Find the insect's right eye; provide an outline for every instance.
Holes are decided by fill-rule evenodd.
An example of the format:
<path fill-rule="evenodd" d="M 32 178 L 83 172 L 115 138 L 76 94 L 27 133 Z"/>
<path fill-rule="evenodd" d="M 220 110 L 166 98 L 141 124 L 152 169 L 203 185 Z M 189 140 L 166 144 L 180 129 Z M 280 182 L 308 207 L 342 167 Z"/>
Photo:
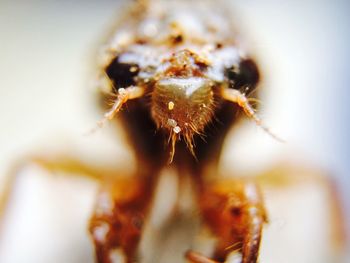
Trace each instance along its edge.
<path fill-rule="evenodd" d="M 135 77 L 138 75 L 139 71 L 139 67 L 135 64 L 121 63 L 118 58 L 117 56 L 107 67 L 105 71 L 107 75 L 112 81 L 114 85 L 117 89 L 130 86 L 135 85 Z"/>
<path fill-rule="evenodd" d="M 247 60 L 242 60 L 238 66 L 234 66 L 226 70 L 226 76 L 228 79 L 231 88 L 235 89 L 240 90 L 244 93 L 247 94 L 251 93 L 255 88 L 257 84 L 259 81 L 259 72 L 257 66 L 254 61 L 250 59 L 245 59 Z"/>

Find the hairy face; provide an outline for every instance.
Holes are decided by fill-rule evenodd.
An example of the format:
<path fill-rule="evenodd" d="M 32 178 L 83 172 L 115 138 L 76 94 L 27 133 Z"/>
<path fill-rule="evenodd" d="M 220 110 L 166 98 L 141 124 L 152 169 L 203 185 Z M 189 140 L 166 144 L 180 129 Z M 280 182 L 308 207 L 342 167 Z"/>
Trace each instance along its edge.
<path fill-rule="evenodd" d="M 272 135 L 268 129 L 264 126 L 249 103 L 247 96 L 254 90 L 259 80 L 259 73 L 256 65 L 253 60 L 246 57 L 242 51 L 237 48 L 233 32 L 229 32 L 230 24 L 215 23 L 221 20 L 222 16 L 211 12 L 205 15 L 199 12 L 198 16 L 186 15 L 176 16 L 173 9 L 168 9 L 169 13 L 146 13 L 138 23 L 128 23 L 114 35 L 103 57 L 104 62 L 102 75 L 107 76 L 112 88 L 106 94 L 112 94 L 113 106 L 105 115 L 104 121 L 112 118 L 128 100 L 146 97 L 150 117 L 156 128 L 162 130 L 168 137 L 171 144 L 171 160 L 174 154 L 176 141 L 183 139 L 194 156 L 194 148 L 193 144 L 194 136 L 203 134 L 208 124 L 212 122 L 220 105 L 224 100 L 238 104 L 250 118 L 266 131 Z M 203 36 L 200 32 L 207 32 Z"/>

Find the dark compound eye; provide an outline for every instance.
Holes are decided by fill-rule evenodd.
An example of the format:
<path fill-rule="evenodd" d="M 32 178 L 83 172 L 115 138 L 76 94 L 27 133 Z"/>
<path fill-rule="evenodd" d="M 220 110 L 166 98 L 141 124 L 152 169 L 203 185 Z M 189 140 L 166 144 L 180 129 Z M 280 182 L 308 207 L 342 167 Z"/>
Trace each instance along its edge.
<path fill-rule="evenodd" d="M 138 74 L 139 72 L 139 67 L 135 64 L 120 63 L 118 59 L 118 57 L 116 57 L 109 65 L 105 70 L 107 75 L 112 81 L 114 85 L 117 89 L 130 86 L 135 85 L 135 78 Z"/>
<path fill-rule="evenodd" d="M 231 88 L 239 90 L 244 93 L 247 94 L 251 93 L 255 88 L 259 80 L 259 72 L 257 66 L 253 60 L 249 59 L 240 62 L 239 67 L 235 66 L 231 68 L 227 69 L 226 74 L 227 77 Z"/>

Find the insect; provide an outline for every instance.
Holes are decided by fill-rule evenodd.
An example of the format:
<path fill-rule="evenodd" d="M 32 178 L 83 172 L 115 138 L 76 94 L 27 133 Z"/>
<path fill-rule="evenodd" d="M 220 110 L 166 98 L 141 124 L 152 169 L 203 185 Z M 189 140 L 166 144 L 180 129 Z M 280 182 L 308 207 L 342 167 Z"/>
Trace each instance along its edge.
<path fill-rule="evenodd" d="M 101 64 L 98 82 L 102 92 L 102 101 L 111 103 L 99 125 L 101 126 L 118 116 L 126 130 L 137 157 L 137 172 L 133 177 L 125 179 L 120 178 L 101 191 L 101 200 L 97 202 L 94 214 L 90 222 L 90 230 L 94 241 L 98 262 L 112 262 L 113 251 L 120 249 L 130 263 L 136 261 L 136 250 L 141 236 L 144 217 L 148 214 L 150 201 L 158 175 L 165 167 L 171 167 L 176 170 L 180 179 L 190 174 L 197 196 L 201 217 L 218 239 L 215 251 L 211 258 L 191 250 L 186 253 L 187 260 L 194 263 L 215 262 L 223 262 L 231 251 L 241 251 L 243 263 L 252 263 L 257 261 L 263 224 L 267 221 L 266 214 L 259 189 L 254 183 L 230 179 L 225 181 L 214 179 L 220 153 L 226 134 L 237 118 L 237 113 L 241 111 L 269 134 L 274 136 L 262 123 L 250 103 L 248 98 L 257 86 L 259 79 L 259 71 L 255 62 L 238 48 L 232 22 L 227 14 L 206 2 L 197 2 L 189 4 L 184 2 L 171 2 L 141 1 L 136 4 L 119 26 L 101 52 Z"/>
<path fill-rule="evenodd" d="M 66 215 L 84 214 L 82 206 L 59 188 L 54 198 L 47 198 L 43 191 L 30 191 L 30 196 L 44 201 L 49 209 L 44 209 L 45 214 L 56 211 L 47 225 L 40 214 L 30 202 L 15 201 L 18 213 L 9 218 L 10 225 L 17 230 L 6 236 L 1 231 L 0 256 L 2 262 L 85 262 L 91 246 L 85 246 L 75 234 L 86 237 L 86 245 L 94 242 L 97 262 L 221 262 L 234 255 L 239 262 L 273 262 L 340 262 L 329 255 L 334 240 L 328 234 L 336 224 L 330 217 L 336 215 L 335 191 L 329 191 L 328 182 L 320 178 L 321 171 L 300 169 L 298 164 L 291 169 L 284 164 L 267 172 L 262 176 L 255 174 L 249 181 L 238 178 L 239 174 L 227 170 L 219 172 L 219 158 L 230 128 L 235 125 L 241 111 L 268 132 L 250 106 L 259 78 L 259 72 L 254 60 L 243 52 L 230 21 L 231 15 L 209 2 L 139 2 L 121 20 L 110 41 L 101 49 L 98 83 L 101 93 L 100 99 L 105 107 L 106 114 L 98 126 L 119 119 L 133 148 L 136 159 L 136 171 L 130 171 L 122 165 L 116 169 L 110 170 L 93 159 L 83 163 L 76 162 L 66 147 L 63 155 L 50 159 L 50 152 L 46 147 L 42 156 L 31 156 L 15 168 L 14 175 L 22 174 L 33 163 L 39 166 L 39 174 L 45 169 L 47 176 L 63 169 L 64 175 L 93 176 L 101 188 L 89 225 L 90 234 L 86 233 L 88 216 L 74 222 L 61 219 Z M 154 207 L 154 194 L 159 188 L 159 182 L 167 172 L 178 177 L 177 184 L 169 185 L 162 197 L 166 200 L 169 189 L 191 187 L 197 205 L 189 215 L 192 219 L 201 221 L 199 225 L 216 237 L 215 242 L 208 251 L 195 245 L 197 236 L 178 250 L 177 244 L 170 248 L 180 254 L 179 258 L 165 254 L 158 258 L 158 253 L 164 247 L 145 250 L 156 259 L 148 260 L 143 246 Z M 54 184 L 40 188 L 53 193 L 60 180 L 53 179 Z M 87 191 L 80 192 L 73 183 L 73 195 L 86 198 Z M 20 180 L 15 192 L 27 197 Z M 184 200 L 179 196 L 173 209 L 179 211 Z M 179 217 L 168 212 L 171 228 Z M 62 233 L 62 240 L 58 243 L 55 231 L 45 231 L 55 229 Z M 41 232 L 45 232 L 44 244 L 36 236 Z M 29 220 L 32 216 L 39 216 L 41 221 Z M 263 228 L 262 250 L 259 248 Z M 273 184 L 268 185 L 265 174 Z M 63 221 L 67 227 L 58 228 Z M 267 212 L 265 211 L 262 194 L 265 200 Z M 261 195 L 258 185 L 263 184 Z M 57 208 L 57 200 L 63 200 Z M 93 138 L 87 137 L 85 144 Z M 268 214 L 269 224 L 265 224 Z M 28 228 L 33 235 L 28 236 Z M 19 226 L 18 222 L 27 224 Z"/>

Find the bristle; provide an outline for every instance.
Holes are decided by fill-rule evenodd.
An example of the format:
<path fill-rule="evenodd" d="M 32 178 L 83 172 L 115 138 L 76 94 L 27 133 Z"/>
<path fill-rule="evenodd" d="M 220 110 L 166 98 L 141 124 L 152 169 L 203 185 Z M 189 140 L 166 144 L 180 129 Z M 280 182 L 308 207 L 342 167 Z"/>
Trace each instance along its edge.
<path fill-rule="evenodd" d="M 177 138 L 178 137 L 176 133 L 172 132 L 171 132 L 170 136 L 171 140 L 170 149 L 170 153 L 168 163 L 170 164 L 172 163 L 175 152 L 175 149 Z"/>
<path fill-rule="evenodd" d="M 194 150 L 194 144 L 193 135 L 192 133 L 188 133 L 184 135 L 185 142 L 192 155 L 196 158 L 196 156 Z"/>

